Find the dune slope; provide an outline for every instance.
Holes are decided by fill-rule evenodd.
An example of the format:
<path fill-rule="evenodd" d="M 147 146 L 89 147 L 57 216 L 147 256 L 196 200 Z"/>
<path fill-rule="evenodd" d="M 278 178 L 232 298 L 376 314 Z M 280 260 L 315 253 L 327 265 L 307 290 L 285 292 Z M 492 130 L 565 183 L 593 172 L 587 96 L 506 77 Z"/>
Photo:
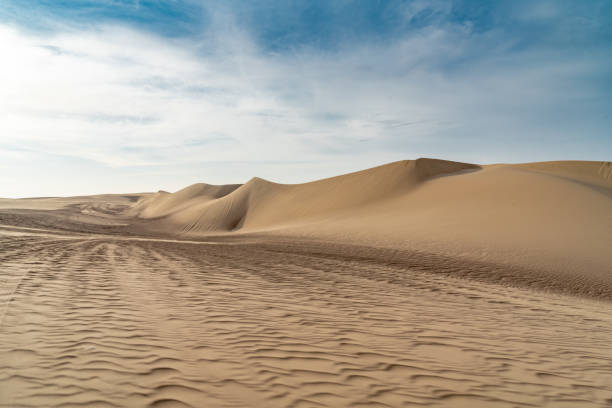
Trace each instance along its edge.
<path fill-rule="evenodd" d="M 485 166 L 481 171 L 461 174 L 429 180 L 410 192 L 368 208 L 360 208 L 323 223 L 305 225 L 294 229 L 293 233 L 333 237 L 344 240 L 394 247 L 408 247 L 454 255 L 463 255 L 478 259 L 517 263 L 532 267 L 542 266 L 560 270 L 588 270 L 608 275 L 612 264 L 612 253 L 609 249 L 612 242 L 612 179 L 603 171 L 610 165 L 590 162 L 555 162 L 527 165 L 499 165 Z"/>
<path fill-rule="evenodd" d="M 199 196 L 195 199 L 181 191 L 169 196 L 167 194 L 139 203 L 141 214 L 161 216 L 168 215 L 160 223 L 164 228 L 192 234 L 238 230 L 248 231 L 269 229 L 304 222 L 311 222 L 318 219 L 332 217 L 350 209 L 365 207 L 397 197 L 410 191 L 429 178 L 465 170 L 475 170 L 480 167 L 470 164 L 430 159 L 419 159 L 412 161 L 400 161 L 366 170 L 308 183 L 291 185 L 273 183 L 256 177 L 226 195 L 214 200 L 209 196 Z M 158 202 L 163 202 L 165 211 L 159 211 Z"/>
<path fill-rule="evenodd" d="M 144 219 L 163 217 L 197 204 L 220 198 L 230 193 L 240 186 L 239 184 L 229 185 L 213 185 L 202 183 L 196 183 L 174 193 L 169 193 L 164 191 L 160 191 L 150 196 L 144 197 L 140 200 L 131 208 L 130 213 Z"/>
<path fill-rule="evenodd" d="M 304 184 L 283 185 L 256 178 L 218 198 L 177 193 L 174 200 L 163 198 L 168 205 L 162 212 L 152 204 L 140 203 L 142 214 L 166 215 L 152 221 L 148 226 L 167 232 L 195 236 L 229 232 L 277 234 L 329 240 L 354 244 L 425 252 L 465 260 L 520 267 L 533 273 L 533 281 L 564 279 L 569 287 L 602 287 L 610 284 L 612 271 L 612 166 L 607 162 L 572 161 L 483 166 L 430 159 L 419 159 L 412 161 L 401 161 L 358 172 Z"/>

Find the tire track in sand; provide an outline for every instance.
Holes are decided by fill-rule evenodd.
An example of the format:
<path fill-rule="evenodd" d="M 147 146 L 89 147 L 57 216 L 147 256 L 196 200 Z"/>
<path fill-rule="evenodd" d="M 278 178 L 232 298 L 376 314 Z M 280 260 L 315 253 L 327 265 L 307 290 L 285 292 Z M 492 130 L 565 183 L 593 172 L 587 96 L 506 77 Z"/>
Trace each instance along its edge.
<path fill-rule="evenodd" d="M 273 251 L 262 245 L 213 245 L 147 240 L 60 238 L 25 234 L 19 237 L 0 236 L 1 302 L 10 298 L 0 333 L 0 406 L 5 407 L 310 407 L 396 407 L 413 406 L 526 407 L 535 406 L 602 407 L 612 403 L 612 319 L 607 313 L 608 303 L 492 285 L 406 269 L 400 266 Z"/>

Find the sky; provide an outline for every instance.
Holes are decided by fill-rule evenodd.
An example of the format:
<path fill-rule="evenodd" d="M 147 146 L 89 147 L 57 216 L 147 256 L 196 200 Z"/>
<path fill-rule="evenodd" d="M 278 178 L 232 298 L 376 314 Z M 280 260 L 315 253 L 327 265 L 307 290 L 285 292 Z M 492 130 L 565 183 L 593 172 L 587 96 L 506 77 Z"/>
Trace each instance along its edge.
<path fill-rule="evenodd" d="M 612 2 L 608 0 L 572 1 L 504 0 L 299 0 L 221 1 L 189 0 L 0 0 L 0 198 L 175 190 L 196 182 L 243 183 L 256 176 L 283 183 L 298 183 L 358 170 L 397 160 L 430 157 L 485 164 L 556 160 L 612 160 Z"/>

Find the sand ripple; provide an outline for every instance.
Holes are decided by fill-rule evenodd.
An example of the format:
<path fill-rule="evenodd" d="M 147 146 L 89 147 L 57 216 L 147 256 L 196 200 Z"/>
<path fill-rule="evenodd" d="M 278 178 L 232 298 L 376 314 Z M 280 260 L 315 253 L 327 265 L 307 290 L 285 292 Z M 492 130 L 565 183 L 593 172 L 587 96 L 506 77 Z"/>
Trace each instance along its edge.
<path fill-rule="evenodd" d="M 24 233 L 0 237 L 0 406 L 5 407 L 397 407 L 425 406 L 480 407 L 598 407 L 612 405 L 612 320 L 607 303 L 507 287 L 407 269 L 402 265 L 316 256 L 304 250 L 297 254 L 258 244 L 202 244 L 110 238 L 56 237 Z"/>

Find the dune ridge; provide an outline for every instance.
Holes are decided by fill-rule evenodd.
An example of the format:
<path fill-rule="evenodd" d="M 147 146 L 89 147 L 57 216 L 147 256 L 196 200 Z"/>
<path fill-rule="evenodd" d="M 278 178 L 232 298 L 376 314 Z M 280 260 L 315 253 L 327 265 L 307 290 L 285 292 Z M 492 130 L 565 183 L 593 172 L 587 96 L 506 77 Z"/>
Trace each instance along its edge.
<path fill-rule="evenodd" d="M 532 199 L 533 203 L 523 202 L 527 211 L 540 204 L 541 194 L 534 197 L 525 196 L 525 192 L 550 189 L 554 195 L 576 193 L 576 184 L 607 195 L 612 190 L 612 167 L 609 162 L 562 161 L 486 166 L 433 159 L 422 158 L 415 160 L 404 160 L 352 173 L 301 184 L 280 184 L 256 177 L 243 184 L 220 185 L 194 184 L 174 193 L 160 192 L 142 197 L 127 213 L 142 219 L 152 219 L 150 227 L 171 232 L 194 235 L 216 232 L 244 231 L 257 231 L 275 229 L 354 215 L 359 211 L 367 216 L 378 213 L 373 209 L 378 205 L 400 200 L 406 209 L 410 209 L 411 201 L 418 201 L 418 194 L 409 195 L 426 182 L 444 176 L 457 176 L 479 170 L 483 173 L 473 177 L 456 177 L 452 181 L 435 183 L 439 197 L 429 197 L 431 208 L 437 208 L 442 203 L 455 200 L 462 191 L 478 194 L 481 203 L 474 202 L 475 212 L 482 210 L 479 205 L 487 211 L 504 204 L 493 202 L 502 189 L 506 189 L 517 199 Z M 392 218 L 402 220 L 405 216 L 395 214 Z M 546 180 L 542 175 L 556 178 Z"/>
<path fill-rule="evenodd" d="M 160 224 L 163 228 L 192 234 L 241 230 L 267 229 L 303 221 L 310 221 L 319 217 L 329 217 L 346 210 L 370 205 L 396 197 L 413 189 L 426 180 L 438 176 L 466 170 L 476 170 L 481 168 L 477 165 L 433 159 L 422 159 L 400 161 L 357 172 L 302 184 L 279 184 L 255 177 L 243 185 L 217 186 L 221 191 L 229 193 L 216 196 L 186 194 L 185 189 L 171 195 L 156 196 L 142 199 L 135 207 L 139 209 L 141 217 L 150 218 L 153 214 L 158 217 L 165 217 Z M 165 212 L 159 210 L 162 199 Z"/>
<path fill-rule="evenodd" d="M 144 214 L 155 213 L 158 217 L 147 221 L 146 228 L 187 237 L 202 237 L 212 234 L 272 234 L 438 254 L 465 261 L 482 262 L 539 271 L 548 280 L 581 281 L 572 286 L 588 286 L 592 282 L 606 286 L 610 278 L 612 255 L 612 172 L 610 162 L 561 161 L 515 164 L 478 165 L 431 159 L 416 159 L 396 162 L 353 173 L 302 184 L 279 184 L 255 177 L 243 185 L 217 188 L 228 194 L 209 195 L 187 194 L 182 190 L 172 195 L 163 195 L 164 211 L 160 213 L 154 199 L 144 197 L 135 206 Z"/>
<path fill-rule="evenodd" d="M 214 185 L 203 183 L 196 183 L 173 193 L 169 193 L 164 191 L 160 191 L 149 196 L 141 198 L 127 213 L 146 219 L 164 217 L 189 206 L 197 203 L 201 203 L 220 198 L 232 192 L 240 186 L 240 184 L 226 185 Z"/>

